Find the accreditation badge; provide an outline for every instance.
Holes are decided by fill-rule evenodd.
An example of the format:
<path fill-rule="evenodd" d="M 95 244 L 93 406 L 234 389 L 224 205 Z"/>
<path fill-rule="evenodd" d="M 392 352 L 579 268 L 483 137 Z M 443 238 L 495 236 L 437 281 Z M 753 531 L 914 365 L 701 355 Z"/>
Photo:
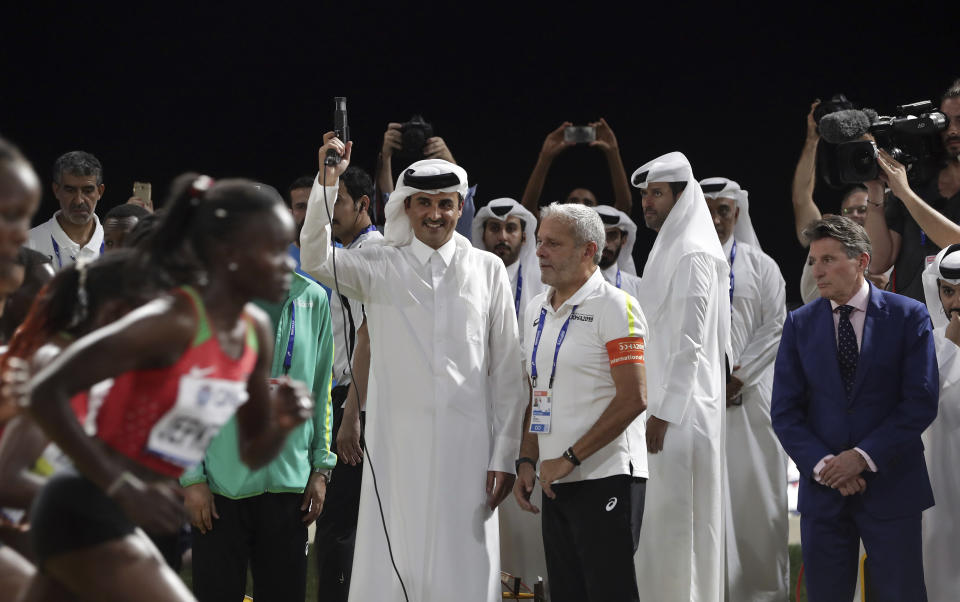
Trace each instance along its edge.
<path fill-rule="evenodd" d="M 551 429 L 552 409 L 552 390 L 548 389 L 533 390 L 533 403 L 529 433 L 549 434 Z"/>

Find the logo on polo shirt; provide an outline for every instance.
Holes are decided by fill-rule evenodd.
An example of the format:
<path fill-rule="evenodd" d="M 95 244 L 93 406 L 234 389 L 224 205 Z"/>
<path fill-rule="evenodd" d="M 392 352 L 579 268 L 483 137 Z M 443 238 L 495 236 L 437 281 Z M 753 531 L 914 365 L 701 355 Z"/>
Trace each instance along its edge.
<path fill-rule="evenodd" d="M 570 319 L 574 321 L 592 322 L 595 320 L 593 315 L 582 314 L 578 313 L 575 313 L 570 316 Z"/>
<path fill-rule="evenodd" d="M 612 497 L 607 503 L 604 509 L 608 512 L 612 511 L 616 506 L 618 501 L 616 497 Z"/>

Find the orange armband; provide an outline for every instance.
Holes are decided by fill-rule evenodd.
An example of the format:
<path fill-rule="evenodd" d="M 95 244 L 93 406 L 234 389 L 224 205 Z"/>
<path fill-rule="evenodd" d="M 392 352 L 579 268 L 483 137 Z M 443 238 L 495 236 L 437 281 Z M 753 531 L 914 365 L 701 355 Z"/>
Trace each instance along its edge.
<path fill-rule="evenodd" d="M 609 359 L 610 367 L 614 367 L 626 363 L 644 365 L 644 339 L 641 337 L 628 337 L 619 339 L 606 343 L 606 347 Z"/>

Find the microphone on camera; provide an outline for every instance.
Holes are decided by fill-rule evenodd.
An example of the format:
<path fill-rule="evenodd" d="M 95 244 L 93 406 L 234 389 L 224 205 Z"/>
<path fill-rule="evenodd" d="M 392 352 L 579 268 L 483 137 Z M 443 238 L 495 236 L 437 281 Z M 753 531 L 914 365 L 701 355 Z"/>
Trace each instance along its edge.
<path fill-rule="evenodd" d="M 820 120 L 818 126 L 821 137 L 828 143 L 839 144 L 859 139 L 869 131 L 872 119 L 867 112 L 853 109 L 838 111 L 824 115 Z"/>
<path fill-rule="evenodd" d="M 346 97 L 335 97 L 334 130 L 336 135 L 345 145 L 349 140 L 349 128 L 347 118 Z M 341 160 L 341 156 L 333 149 L 329 149 L 324 160 L 324 165 L 329 166 L 333 166 L 339 164 Z"/>

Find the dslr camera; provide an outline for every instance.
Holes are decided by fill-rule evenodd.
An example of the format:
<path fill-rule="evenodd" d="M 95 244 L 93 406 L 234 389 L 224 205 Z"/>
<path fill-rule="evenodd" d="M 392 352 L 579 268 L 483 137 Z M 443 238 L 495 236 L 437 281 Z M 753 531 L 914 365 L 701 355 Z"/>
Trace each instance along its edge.
<path fill-rule="evenodd" d="M 408 121 L 402 124 L 400 129 L 402 138 L 400 152 L 404 157 L 416 160 L 423 158 L 422 151 L 426 144 L 426 140 L 434 136 L 434 129 L 432 124 L 425 121 L 421 115 L 416 114 Z"/>
<path fill-rule="evenodd" d="M 934 174 L 943 151 L 939 133 L 947 127 L 947 118 L 930 100 L 897 106 L 895 116 L 879 115 L 871 109 L 860 110 L 845 108 L 824 113 L 817 124 L 826 147 L 818 159 L 825 181 L 831 186 L 837 188 L 876 179 L 881 172 L 877 163 L 878 149 L 884 150 L 906 167 L 911 181 L 923 181 Z M 862 140 L 868 132 L 874 140 Z"/>

